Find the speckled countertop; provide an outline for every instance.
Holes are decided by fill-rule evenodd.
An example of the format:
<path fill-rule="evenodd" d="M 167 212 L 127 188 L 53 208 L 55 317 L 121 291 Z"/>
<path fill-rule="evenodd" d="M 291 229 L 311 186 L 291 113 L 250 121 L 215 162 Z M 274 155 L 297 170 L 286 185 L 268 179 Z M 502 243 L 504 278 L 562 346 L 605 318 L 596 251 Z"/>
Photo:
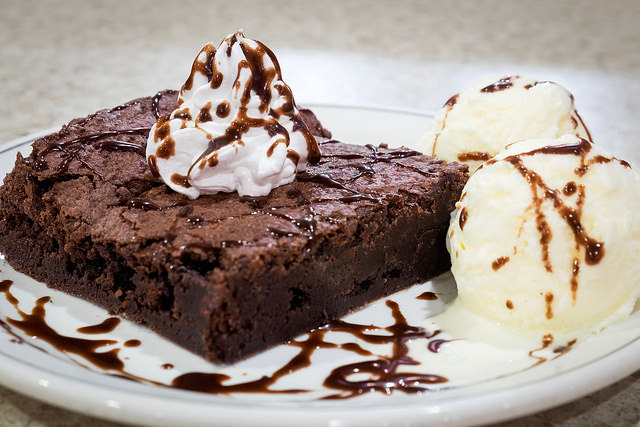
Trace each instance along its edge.
<path fill-rule="evenodd" d="M 179 88 L 198 49 L 208 40 L 216 41 L 242 27 L 248 36 L 266 42 L 279 56 L 285 78 L 294 91 L 299 104 L 314 102 L 372 104 L 436 111 L 449 96 L 479 78 L 512 72 L 560 82 L 575 94 L 577 106 L 597 142 L 633 164 L 640 164 L 638 142 L 640 103 L 640 2 L 634 0 L 612 2 L 579 0 L 487 1 L 442 0 L 438 1 L 401 0 L 393 2 L 327 0 L 315 2 L 277 0 L 193 1 L 20 1 L 1 0 L 0 23 L 0 142 L 5 142 L 42 129 L 58 126 L 73 118 L 166 88 Z M 640 421 L 640 371 L 614 385 L 572 403 L 511 422 L 510 425 L 632 425 Z M 53 407 L 0 387 L 0 426 L 115 425 Z"/>

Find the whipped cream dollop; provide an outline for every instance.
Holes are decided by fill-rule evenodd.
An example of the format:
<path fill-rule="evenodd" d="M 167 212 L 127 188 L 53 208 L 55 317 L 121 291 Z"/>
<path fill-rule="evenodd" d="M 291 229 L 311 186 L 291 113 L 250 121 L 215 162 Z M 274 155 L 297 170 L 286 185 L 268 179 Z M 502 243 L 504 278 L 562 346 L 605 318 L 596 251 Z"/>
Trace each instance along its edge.
<path fill-rule="evenodd" d="M 574 106 L 574 98 L 568 90 L 556 83 L 515 75 L 499 77 L 481 81 L 449 99 L 435 117 L 424 137 L 417 143 L 416 149 L 428 155 L 448 161 L 455 161 L 468 164 L 471 172 L 475 171 L 480 165 L 500 152 L 508 144 L 531 138 L 556 138 L 566 134 L 570 134 L 591 140 L 591 136 Z"/>
<path fill-rule="evenodd" d="M 293 181 L 297 172 L 305 170 L 307 163 L 315 163 L 321 158 L 318 144 L 302 120 L 289 87 L 283 82 L 278 62 L 272 51 L 260 42 L 245 38 L 241 31 L 225 38 L 217 49 L 212 43 L 205 45 L 195 59 L 189 77 L 181 89 L 178 100 L 178 108 L 168 116 L 161 117 L 152 128 L 149 135 L 146 154 L 150 170 L 174 190 L 194 199 L 201 195 L 237 191 L 240 195 L 265 196 L 274 188 Z"/>

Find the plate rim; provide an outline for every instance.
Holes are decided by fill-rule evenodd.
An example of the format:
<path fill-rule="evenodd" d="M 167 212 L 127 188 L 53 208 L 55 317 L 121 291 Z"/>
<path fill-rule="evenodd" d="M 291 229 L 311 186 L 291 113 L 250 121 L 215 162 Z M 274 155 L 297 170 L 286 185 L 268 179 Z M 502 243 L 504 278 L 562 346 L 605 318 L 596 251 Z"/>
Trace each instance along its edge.
<path fill-rule="evenodd" d="M 343 409 L 312 407 L 304 407 L 303 401 L 298 407 L 281 408 L 264 406 L 238 405 L 227 406 L 213 402 L 204 405 L 200 402 L 190 403 L 185 400 L 193 392 L 185 391 L 185 399 L 178 401 L 164 396 L 148 396 L 125 390 L 119 390 L 119 400 L 108 394 L 114 390 L 24 364 L 14 365 L 4 353 L 0 351 L 0 377 L 3 385 L 19 393 L 59 407 L 110 420 L 134 422 L 149 425 L 173 425 L 180 422 L 196 425 L 209 423 L 213 414 L 217 422 L 224 425 L 255 422 L 265 425 L 297 425 L 296 421 L 303 417 L 309 425 L 337 424 L 343 426 L 386 425 L 398 414 L 403 425 L 419 425 L 429 421 L 451 425 L 464 425 L 503 421 L 545 409 L 549 409 L 580 398 L 629 376 L 637 370 L 630 362 L 637 361 L 640 353 L 640 339 L 636 339 L 622 348 L 597 360 L 554 377 L 503 390 L 492 392 L 471 400 L 467 397 L 460 397 L 430 405 L 415 403 L 384 405 L 379 407 L 361 406 Z M 527 396 L 514 404 L 514 395 L 525 390 L 530 395 L 545 396 L 532 403 Z M 90 395 L 91 399 L 77 400 L 79 395 Z M 458 412 L 462 408 L 469 409 L 469 405 L 473 407 L 472 411 Z M 557 387 L 558 379 L 563 379 L 564 386 Z M 618 368 L 615 376 L 611 374 L 611 367 Z M 584 375 L 584 371 L 595 372 L 597 375 Z M 49 391 L 51 384 L 55 384 L 55 393 Z M 179 417 L 174 417 L 177 409 L 182 413 Z M 164 411 L 156 411 L 160 404 Z M 147 407 L 146 411 L 140 411 L 141 406 Z"/>
<path fill-rule="evenodd" d="M 514 387 L 496 390 L 471 399 L 467 396 L 452 397 L 448 400 L 429 403 L 424 401 L 402 403 L 395 401 L 393 405 L 355 406 L 343 408 L 311 406 L 301 402 L 294 406 L 284 407 L 260 405 L 226 405 L 222 402 L 188 401 L 193 392 L 185 391 L 184 399 L 177 400 L 173 397 L 142 394 L 133 391 L 101 386 L 97 383 L 59 374 L 16 359 L 0 349 L 0 383 L 14 391 L 59 407 L 106 419 L 152 425 L 170 425 L 180 421 L 195 424 L 210 424 L 213 414 L 216 423 L 226 424 L 256 422 L 265 425 L 295 425 L 302 417 L 311 425 L 369 425 L 398 422 L 407 425 L 435 422 L 456 425 L 503 421 L 561 405 L 606 387 L 630 375 L 639 369 L 637 365 L 640 354 L 640 335 L 620 348 L 597 359 L 549 378 L 530 382 Z M 368 104 L 306 103 L 303 107 L 368 111 L 433 118 L 433 112 L 407 108 L 399 108 Z M 61 127 L 52 127 L 17 138 L 0 145 L 0 155 L 54 132 Z M 520 396 L 526 388 L 527 395 L 536 394 L 543 397 L 533 400 Z M 180 418 L 176 418 L 176 409 L 180 409 Z M 109 393 L 118 392 L 117 397 Z M 80 394 L 85 399 L 77 399 Z"/>

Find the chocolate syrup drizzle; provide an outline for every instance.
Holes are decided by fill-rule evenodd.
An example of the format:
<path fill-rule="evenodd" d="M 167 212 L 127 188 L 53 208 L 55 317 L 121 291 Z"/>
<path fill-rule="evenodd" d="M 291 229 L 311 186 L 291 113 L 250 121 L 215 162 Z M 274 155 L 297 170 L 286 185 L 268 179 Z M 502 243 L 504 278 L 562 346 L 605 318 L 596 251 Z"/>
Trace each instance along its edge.
<path fill-rule="evenodd" d="M 542 343 L 541 347 L 530 351 L 528 355 L 538 361 L 527 369 L 530 369 L 548 361 L 548 358 L 534 354 L 549 347 L 554 343 L 554 339 L 553 335 L 549 333 L 544 335 L 542 339 Z M 558 346 L 553 349 L 553 353 L 555 354 L 550 360 L 554 360 L 562 356 L 570 351 L 577 342 L 577 339 L 573 339 L 566 343 L 568 344 Z"/>
<path fill-rule="evenodd" d="M 162 211 L 177 207 L 187 206 L 187 201 L 177 201 L 165 206 L 161 206 L 150 200 L 142 197 L 133 197 L 127 201 L 126 205 L 131 208 L 144 210 L 145 211 Z"/>
<path fill-rule="evenodd" d="M 51 299 L 47 296 L 39 298 L 29 315 L 18 308 L 19 302 L 11 292 L 12 280 L 1 280 L 0 292 L 4 293 L 7 301 L 14 306 L 22 320 L 6 318 L 6 322 L 0 319 L 0 326 L 13 336 L 12 342 L 28 344 L 40 351 L 47 351 L 31 342 L 24 340 L 13 331 L 12 327 L 48 343 L 65 354 L 80 356 L 102 370 L 108 375 L 123 379 L 152 384 L 158 386 L 217 394 L 244 393 L 303 393 L 309 391 L 302 389 L 272 389 L 279 379 L 294 373 L 311 365 L 311 358 L 317 349 L 339 349 L 374 359 L 337 367 L 325 379 L 324 386 L 340 391 L 321 399 L 345 399 L 371 392 L 390 394 L 394 391 L 417 393 L 430 390 L 429 385 L 447 383 L 447 379 L 439 375 L 419 373 L 396 372 L 402 366 L 414 366 L 420 364 L 409 356 L 408 343 L 413 340 L 426 340 L 426 349 L 437 354 L 444 343 L 454 341 L 436 338 L 440 331 L 429 332 L 421 327 L 409 325 L 396 302 L 389 300 L 385 303 L 390 309 L 395 322 L 387 327 L 358 324 L 337 320 L 310 332 L 305 339 L 288 342 L 289 346 L 298 348 L 299 352 L 274 373 L 254 380 L 232 384 L 224 384 L 232 379 L 228 375 L 217 373 L 192 372 L 179 375 L 167 384 L 134 375 L 126 371 L 119 355 L 120 348 L 100 351 L 116 344 L 115 340 L 88 339 L 64 336 L 53 330 L 46 322 L 46 304 Z M 335 343 L 325 340 L 327 334 L 332 332 L 347 333 L 360 340 L 377 345 L 393 344 L 392 353 L 388 356 L 376 356 L 355 342 Z M 117 318 L 111 317 L 96 325 L 78 328 L 80 332 L 87 334 L 109 333 L 118 325 Z M 543 338 L 542 347 L 530 351 L 529 356 L 536 359 L 536 363 L 525 369 L 530 369 L 548 360 L 535 354 L 553 344 L 553 337 L 549 334 Z M 573 339 L 565 345 L 556 347 L 553 351 L 555 359 L 567 353 L 578 340 Z M 350 379 L 350 375 L 368 373 L 372 376 L 367 380 L 354 381 Z M 137 347 L 142 343 L 134 338 L 123 342 L 121 347 Z M 159 366 L 164 370 L 173 369 L 173 364 L 165 363 Z M 83 367 L 88 367 L 71 357 L 71 361 Z"/>
<path fill-rule="evenodd" d="M 409 325 L 401 312 L 397 303 L 388 299 L 386 304 L 391 310 L 395 323 L 383 329 L 391 334 L 386 335 L 366 333 L 372 326 L 360 325 L 338 321 L 330 323 L 328 329 L 334 331 L 349 332 L 363 341 L 376 344 L 394 344 L 391 356 L 345 365 L 334 369 L 324 382 L 325 386 L 342 391 L 340 393 L 328 396 L 323 399 L 341 399 L 348 398 L 374 391 L 390 394 L 394 391 L 401 391 L 407 393 L 415 393 L 430 390 L 423 386 L 444 383 L 448 381 L 445 377 L 433 374 L 398 372 L 398 368 L 420 364 L 409 356 L 408 341 L 419 339 L 426 339 L 429 347 L 432 338 L 439 334 L 439 330 L 430 332 L 421 327 Z M 370 373 L 374 378 L 358 381 L 350 380 L 350 376 L 363 372 Z M 440 343 L 431 346 L 430 350 L 439 348 Z"/>
<path fill-rule="evenodd" d="M 118 355 L 120 349 L 114 349 L 102 352 L 96 351 L 115 344 L 118 341 L 105 339 L 95 340 L 71 337 L 61 335 L 48 325 L 45 319 L 45 304 L 50 301 L 50 296 L 45 296 L 37 299 L 34 307 L 29 314 L 22 311 L 18 306 L 18 300 L 11 294 L 10 289 L 13 282 L 9 280 L 2 280 L 0 284 L 0 292 L 4 293 L 7 299 L 14 307 L 22 320 L 7 318 L 6 323 L 24 332 L 27 336 L 36 337 L 52 346 L 64 354 L 72 354 L 82 357 L 94 365 L 104 370 L 122 370 L 124 366 Z M 96 329 L 105 328 L 104 324 L 87 327 L 92 335 Z M 109 328 L 113 322 L 108 322 Z"/>
<path fill-rule="evenodd" d="M 441 331 L 429 332 L 422 328 L 409 325 L 395 302 L 387 300 L 387 305 L 391 310 L 396 323 L 385 328 L 345 322 L 338 320 L 318 329 L 311 331 L 306 339 L 289 342 L 290 346 L 299 348 L 299 352 L 284 365 L 272 374 L 255 380 L 232 384 L 224 384 L 232 378 L 224 374 L 214 373 L 192 372 L 179 375 L 168 385 L 136 376 L 125 371 L 124 364 L 118 355 L 120 347 L 105 351 L 98 351 L 118 343 L 114 340 L 77 338 L 61 335 L 51 328 L 45 320 L 45 304 L 51 300 L 48 296 L 39 298 L 29 315 L 18 308 L 18 301 L 10 291 L 12 280 L 3 280 L 0 284 L 0 290 L 17 311 L 22 320 L 7 318 L 7 323 L 30 336 L 37 337 L 64 353 L 80 356 L 103 370 L 117 372 L 116 376 L 173 388 L 216 394 L 241 393 L 301 393 L 307 391 L 302 389 L 272 389 L 273 385 L 281 378 L 311 365 L 311 357 L 317 349 L 337 348 L 367 357 L 374 355 L 354 342 L 338 344 L 324 340 L 328 332 L 348 333 L 361 340 L 375 344 L 393 344 L 392 355 L 354 364 L 345 365 L 334 369 L 324 382 L 327 387 L 340 390 L 342 394 L 330 395 L 327 399 L 348 398 L 372 391 L 379 391 L 389 394 L 394 390 L 412 393 L 428 390 L 421 386 L 446 382 L 446 378 L 437 375 L 412 373 L 400 373 L 396 370 L 403 365 L 417 365 L 420 364 L 408 356 L 408 342 L 415 339 L 426 339 L 430 351 L 437 352 L 444 340 L 429 341 Z M 94 334 L 110 332 L 118 325 L 120 319 L 111 317 L 99 324 L 77 329 L 81 333 Z M 350 381 L 349 376 L 359 372 L 369 372 L 373 378 L 366 381 Z M 139 340 L 128 340 L 123 343 L 123 347 L 135 347 L 141 344 Z M 172 369 L 172 364 L 162 364 L 161 369 Z M 371 330 L 384 330 L 386 334 L 373 334 Z M 9 327 L 2 322 L 6 329 L 12 333 Z M 21 338 L 14 334 L 21 343 Z"/>
<path fill-rule="evenodd" d="M 82 158 L 81 154 L 85 152 L 84 144 L 95 142 L 94 148 L 110 151 L 130 151 L 145 156 L 145 145 L 118 139 L 119 136 L 127 135 L 147 137 L 151 127 L 137 127 L 135 128 L 108 130 L 102 131 L 65 141 L 49 142 L 37 155 L 34 164 L 35 171 L 43 171 L 47 166 L 46 157 L 53 152 L 61 153 L 61 161 L 57 167 L 57 173 L 66 173 L 73 159 L 78 161 L 97 176 L 105 180 L 93 167 Z M 152 109 L 157 120 L 160 114 L 159 105 L 164 93 L 159 91 L 152 99 Z M 119 111 L 129 106 L 140 104 L 144 100 L 136 100 L 113 108 L 107 112 Z M 100 113 L 95 113 L 79 121 L 73 126 L 83 126 Z"/>
<path fill-rule="evenodd" d="M 556 354 L 558 355 L 553 358 L 556 358 L 566 353 L 571 350 L 573 346 L 577 343 L 577 339 L 572 339 L 574 340 L 569 341 L 566 345 L 557 347 L 552 351 Z"/>
<path fill-rule="evenodd" d="M 433 144 L 431 156 L 436 158 L 436 148 L 438 141 L 439 137 L 444 130 L 446 126 L 446 122 L 448 117 L 449 112 L 453 109 L 457 102 L 460 94 L 456 94 L 450 98 L 444 105 L 446 109 L 443 119 L 442 124 L 440 131 L 436 133 Z"/>
<path fill-rule="evenodd" d="M 552 303 L 554 298 L 554 294 L 552 292 L 548 292 L 545 294 L 545 298 L 546 310 L 545 317 L 548 319 L 552 319 L 554 315 L 553 316 Z"/>
<path fill-rule="evenodd" d="M 543 350 L 547 348 L 554 342 L 554 338 L 552 334 L 545 334 L 542 339 L 542 343 L 541 347 L 530 351 L 529 356 L 537 360 L 537 361 L 532 367 L 536 366 L 543 363 L 547 361 L 547 358 L 540 356 L 536 355 L 535 353 Z"/>
<path fill-rule="evenodd" d="M 459 218 L 458 221 L 460 229 L 461 230 L 463 230 L 464 227 L 468 218 L 468 209 L 467 211 L 466 207 L 463 207 L 460 212 Z"/>
<path fill-rule="evenodd" d="M 539 175 L 525 166 L 522 160 L 523 157 L 532 156 L 537 154 L 572 155 L 580 158 L 580 164 L 573 172 L 578 176 L 583 176 L 588 170 L 591 165 L 606 163 L 618 159 L 595 156 L 587 161 L 587 156 L 591 149 L 591 143 L 584 139 L 580 138 L 578 143 L 558 146 L 546 146 L 524 153 L 507 157 L 503 160 L 512 164 L 515 168 L 528 182 L 531 190 L 536 219 L 537 228 L 540 234 L 540 241 L 542 253 L 542 260 L 547 271 L 552 272 L 553 268 L 549 258 L 549 245 L 553 235 L 542 208 L 542 203 L 544 199 L 550 200 L 562 219 L 567 223 L 574 236 L 576 249 L 583 247 L 585 252 L 584 259 L 587 265 L 597 265 L 605 255 L 605 244 L 590 237 L 582 224 L 582 208 L 585 197 L 585 189 L 583 185 L 577 185 L 572 181 L 568 183 L 562 191 L 566 194 L 578 193 L 576 208 L 568 206 L 560 196 L 560 191 L 552 189 L 545 183 Z M 576 301 L 578 286 L 578 278 L 580 267 L 580 259 L 576 257 L 572 262 L 572 269 L 571 288 L 573 301 Z M 546 315 L 549 319 L 549 308 Z M 550 302 L 547 303 L 550 308 Z"/>
<path fill-rule="evenodd" d="M 507 76 L 502 78 L 496 82 L 485 87 L 481 89 L 481 92 L 486 93 L 492 93 L 505 90 L 513 86 L 512 76 Z M 519 76 L 514 76 L 514 78 L 519 78 Z"/>
<path fill-rule="evenodd" d="M 484 161 L 489 160 L 492 156 L 486 152 L 473 151 L 469 152 L 465 152 L 457 154 L 457 159 L 462 162 L 469 161 Z"/>
<path fill-rule="evenodd" d="M 101 334 L 110 332 L 114 330 L 120 323 L 120 319 L 116 317 L 109 317 L 99 324 L 77 328 L 77 332 L 85 334 Z"/>
<path fill-rule="evenodd" d="M 446 339 L 437 339 L 429 341 L 427 348 L 428 350 L 434 353 L 439 353 L 440 350 L 442 345 L 446 343 L 458 340 L 459 339 L 444 340 Z"/>
<path fill-rule="evenodd" d="M 426 171 L 419 168 L 394 161 L 401 159 L 422 155 L 423 154 L 413 150 L 404 148 L 382 152 L 381 153 L 380 148 L 386 148 L 386 146 L 377 147 L 371 144 L 367 144 L 366 147 L 371 150 L 372 156 L 357 153 L 331 154 L 323 155 L 321 160 L 336 158 L 349 160 L 356 159 L 366 159 L 367 161 L 353 166 L 360 172 L 351 179 L 351 183 L 362 176 L 373 176 L 376 172 L 374 165 L 378 163 L 391 163 L 402 168 L 410 170 L 426 177 L 434 177 L 438 175 L 437 173 Z M 322 143 L 320 145 L 336 142 L 338 141 L 329 140 Z M 345 188 L 341 184 L 335 188 Z"/>
<path fill-rule="evenodd" d="M 311 198 L 304 195 L 300 188 L 294 186 L 287 189 L 285 195 L 295 201 L 295 207 L 308 206 L 306 216 L 293 216 L 279 211 L 293 206 L 286 205 L 267 208 L 261 208 L 268 200 L 263 197 L 241 196 L 239 200 L 251 206 L 253 210 L 247 213 L 213 219 L 208 219 L 192 215 L 193 207 L 186 201 L 175 202 L 165 206 L 161 206 L 146 197 L 134 197 L 126 202 L 127 207 L 144 210 L 168 210 L 179 207 L 183 210 L 188 209 L 189 213 L 180 214 L 191 227 L 201 227 L 207 223 L 218 223 L 244 217 L 263 215 L 285 220 L 295 227 L 295 230 L 282 229 L 277 226 L 267 226 L 266 230 L 276 238 L 287 237 L 305 237 L 310 243 L 314 239 L 318 221 L 335 222 L 333 218 L 318 213 L 309 205 L 317 203 L 331 202 L 354 203 L 382 203 L 386 195 L 362 193 L 352 187 L 354 181 L 364 176 L 370 176 L 376 173 L 375 165 L 379 163 L 387 163 L 406 168 L 427 177 L 435 177 L 439 175 L 396 161 L 422 154 L 415 151 L 404 149 L 381 151 L 386 146 L 376 147 L 368 144 L 367 149 L 372 153 L 357 153 L 331 154 L 323 156 L 322 161 L 330 159 L 363 159 L 362 163 L 348 166 L 360 171 L 357 175 L 343 182 L 334 179 L 330 173 L 298 173 L 297 182 L 312 182 L 329 188 L 333 188 L 347 192 L 345 195 Z M 194 249 L 214 255 L 221 248 L 253 245 L 253 242 L 235 240 L 218 243 L 207 243 L 182 246 L 181 250 Z M 170 246 L 176 235 L 173 231 L 177 225 L 175 221 L 164 241 Z"/>
<path fill-rule="evenodd" d="M 435 292 L 426 291 L 416 297 L 416 299 L 423 300 L 437 300 L 438 298 L 437 294 L 433 293 Z"/>
<path fill-rule="evenodd" d="M 507 256 L 502 256 L 493 261 L 492 265 L 492 269 L 496 271 L 498 270 L 508 262 L 509 262 L 510 258 Z"/>

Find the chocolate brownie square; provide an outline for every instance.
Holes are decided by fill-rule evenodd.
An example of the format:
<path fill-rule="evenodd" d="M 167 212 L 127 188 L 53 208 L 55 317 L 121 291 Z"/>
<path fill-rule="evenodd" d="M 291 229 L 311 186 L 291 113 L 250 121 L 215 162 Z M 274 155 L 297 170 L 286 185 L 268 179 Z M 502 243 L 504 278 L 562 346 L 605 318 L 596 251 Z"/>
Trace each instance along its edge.
<path fill-rule="evenodd" d="M 240 197 L 235 193 L 210 195 L 191 200 L 167 187 L 150 173 L 144 156 L 148 131 L 158 117 L 176 109 L 176 91 L 166 91 L 70 122 L 58 132 L 35 141 L 29 157 L 18 156 L 14 170 L 6 178 L 0 190 L 0 249 L 14 268 L 50 286 L 88 300 L 147 327 L 211 361 L 232 362 L 291 339 L 381 297 L 433 277 L 450 268 L 444 241 L 450 215 L 467 179 L 467 166 L 439 161 L 407 149 L 389 149 L 384 146 L 354 146 L 333 140 L 309 110 L 303 110 L 303 119 L 321 142 L 322 159 L 291 183 L 277 188 L 266 197 Z"/>

